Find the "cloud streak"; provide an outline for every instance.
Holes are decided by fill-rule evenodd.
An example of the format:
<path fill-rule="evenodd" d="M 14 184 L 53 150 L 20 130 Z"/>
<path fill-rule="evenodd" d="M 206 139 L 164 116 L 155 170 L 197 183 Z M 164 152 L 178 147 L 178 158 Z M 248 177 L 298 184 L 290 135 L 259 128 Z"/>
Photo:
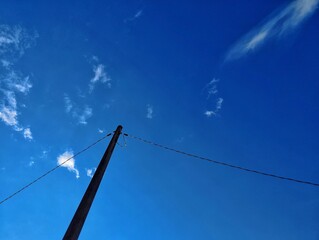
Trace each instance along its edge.
<path fill-rule="evenodd" d="M 66 93 L 64 97 L 65 107 L 65 111 L 68 113 L 72 110 L 73 106 L 72 102 L 68 95 Z"/>
<path fill-rule="evenodd" d="M 6 125 L 11 126 L 14 128 L 19 128 L 18 126 L 17 113 L 17 103 L 16 99 L 15 94 L 14 92 L 6 89 L 4 89 L 0 92 L 2 92 L 2 100 L 0 106 L 0 118 Z"/>
<path fill-rule="evenodd" d="M 238 41 L 228 52 L 225 57 L 225 61 L 228 61 L 238 59 L 248 54 L 257 50 L 268 41 L 274 38 L 279 38 L 290 32 L 294 30 L 309 17 L 314 13 L 318 6 L 319 0 L 296 0 L 280 9 L 275 11 L 267 17 L 265 21 L 257 27 L 249 32 Z"/>
<path fill-rule="evenodd" d="M 94 74 L 93 78 L 91 78 L 89 86 L 89 91 L 90 93 L 94 90 L 95 86 L 98 82 L 105 84 L 107 84 L 108 87 L 111 88 L 111 79 L 108 75 L 105 70 L 105 66 L 103 64 L 99 64 L 98 62 L 98 64 L 93 66 L 93 70 Z M 95 56 L 94 60 L 96 61 L 98 60 Z"/>
<path fill-rule="evenodd" d="M 86 173 L 88 177 L 92 178 L 93 177 L 96 170 L 96 168 L 91 168 L 93 169 L 86 169 Z"/>
<path fill-rule="evenodd" d="M 137 11 L 134 15 L 135 16 L 129 17 L 131 18 L 124 19 L 124 23 L 126 23 L 134 21 L 139 18 L 143 15 L 143 9 L 141 9 Z"/>
<path fill-rule="evenodd" d="M 216 116 L 221 109 L 222 108 L 223 98 L 219 97 L 218 96 L 218 92 L 217 85 L 219 81 L 219 79 L 214 78 L 204 87 L 206 88 L 202 89 L 207 91 L 207 100 L 210 104 L 211 105 L 213 100 L 214 107 L 210 107 L 210 109 L 205 111 L 204 110 L 204 115 L 209 118 L 210 117 Z"/>
<path fill-rule="evenodd" d="M 25 139 L 32 140 L 32 134 L 30 128 L 24 128 L 19 124 L 18 117 L 19 116 L 17 99 L 19 94 L 27 95 L 32 87 L 29 76 L 22 76 L 22 74 L 14 68 L 15 62 L 24 54 L 25 50 L 31 47 L 37 38 L 37 34 L 29 34 L 26 30 L 19 26 L 15 26 L 11 27 L 7 25 L 0 25 L 0 63 L 1 61 L 0 69 L 1 73 L 0 80 L 0 120 L 8 126 L 12 127 L 14 131 L 22 132 Z"/>
<path fill-rule="evenodd" d="M 65 151 L 65 152 L 58 156 L 57 159 L 57 165 L 61 165 L 61 167 L 64 167 L 71 172 L 75 173 L 77 179 L 78 177 L 79 179 L 80 175 L 78 170 L 75 166 L 75 159 L 73 157 L 73 151 Z M 60 164 L 65 163 L 62 165 Z M 68 162 L 65 162 L 66 161 Z"/>
<path fill-rule="evenodd" d="M 215 106 L 213 110 L 207 110 L 204 112 L 204 116 L 205 115 L 208 117 L 216 116 L 220 110 L 221 110 L 223 101 L 224 101 L 223 98 L 218 98 L 216 101 Z"/>
<path fill-rule="evenodd" d="M 86 125 L 87 124 L 87 120 L 93 115 L 93 112 L 92 108 L 87 105 L 86 105 L 82 108 L 80 108 L 75 105 L 67 94 L 65 94 L 64 97 L 65 109 L 66 113 L 70 114 L 76 120 L 78 124 Z"/>
<path fill-rule="evenodd" d="M 217 88 L 217 84 L 219 81 L 219 79 L 214 78 L 205 86 L 207 87 L 203 88 L 207 90 L 207 99 L 208 99 L 212 96 L 217 94 L 218 92 Z"/>
<path fill-rule="evenodd" d="M 23 132 L 24 138 L 30 140 L 32 140 L 33 139 L 31 130 L 29 129 L 31 128 L 25 128 Z"/>
<path fill-rule="evenodd" d="M 87 123 L 87 119 L 89 119 L 93 114 L 93 109 L 88 106 L 84 106 L 84 110 L 83 108 L 82 112 L 78 113 L 75 112 L 74 115 L 74 117 L 78 119 L 78 123 L 81 124 L 86 125 Z"/>
<path fill-rule="evenodd" d="M 0 54 L 9 54 L 11 59 L 16 58 L 24 54 L 25 50 L 29 48 L 35 43 L 35 39 L 39 36 L 37 33 L 30 33 L 25 29 L 20 26 L 16 26 L 0 25 Z"/>
<path fill-rule="evenodd" d="M 153 118 L 153 105 L 152 107 L 149 103 L 147 106 L 147 111 L 146 118 L 151 119 Z"/>
<path fill-rule="evenodd" d="M 9 82 L 10 87 L 18 92 L 22 93 L 26 95 L 32 87 L 32 85 L 30 81 L 29 80 L 29 76 L 26 77 L 22 79 L 20 78 L 15 79 L 17 80 Z"/>

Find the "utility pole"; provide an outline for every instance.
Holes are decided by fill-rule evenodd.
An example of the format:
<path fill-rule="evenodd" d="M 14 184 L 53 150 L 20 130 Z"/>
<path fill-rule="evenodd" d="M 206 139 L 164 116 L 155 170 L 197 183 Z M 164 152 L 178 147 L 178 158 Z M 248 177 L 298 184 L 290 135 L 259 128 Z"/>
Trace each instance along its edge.
<path fill-rule="evenodd" d="M 91 206 L 104 174 L 118 139 L 121 133 L 122 127 L 123 126 L 119 125 L 116 130 L 104 154 L 94 175 L 78 207 L 68 228 L 62 240 L 77 240 L 80 234 L 82 228 Z"/>

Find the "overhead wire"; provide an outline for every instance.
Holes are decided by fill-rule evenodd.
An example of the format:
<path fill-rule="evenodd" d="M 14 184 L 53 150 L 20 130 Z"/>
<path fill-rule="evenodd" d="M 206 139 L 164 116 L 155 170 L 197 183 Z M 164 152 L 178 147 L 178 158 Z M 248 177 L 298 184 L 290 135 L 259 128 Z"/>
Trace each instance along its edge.
<path fill-rule="evenodd" d="M 108 133 L 108 134 L 104 136 L 88 146 L 76 153 L 72 156 L 67 159 L 60 164 L 53 168 L 49 170 L 35 179 L 29 183 L 25 185 L 19 189 L 2 200 L 0 201 L 0 205 L 7 201 L 16 195 L 20 193 L 34 184 L 51 173 L 65 164 L 65 163 L 78 156 L 89 149 L 94 146 L 98 143 L 102 141 L 111 135 L 112 135 L 112 133 Z"/>
<path fill-rule="evenodd" d="M 116 144 L 122 148 L 127 147 L 126 138 L 125 140 L 125 135 L 121 133 L 123 140 L 123 144 L 118 142 Z"/>
<path fill-rule="evenodd" d="M 240 170 L 265 176 L 299 183 L 304 184 L 311 185 L 319 188 L 319 183 L 297 179 L 296 178 L 288 177 L 283 176 L 257 170 L 244 167 L 237 165 L 232 164 L 225 162 L 215 160 L 190 153 L 176 149 L 148 140 L 130 134 L 124 133 L 123 134 L 124 146 L 126 146 L 125 136 L 133 139 L 138 140 L 144 143 L 151 145 L 183 155 L 194 158 L 207 161 L 216 164 Z M 109 133 L 83 149 L 67 159 L 65 161 L 44 173 L 29 183 L 25 185 L 16 191 L 0 201 L 0 205 L 12 198 L 45 177 L 54 171 L 62 166 L 67 162 L 83 153 L 98 143 L 109 137 L 113 133 Z"/>
<path fill-rule="evenodd" d="M 285 180 L 299 183 L 304 184 L 311 185 L 317 187 L 319 187 L 319 183 L 312 182 L 298 179 L 290 177 L 287 177 L 270 173 L 265 172 L 240 166 L 220 161 L 215 160 L 205 157 L 199 156 L 194 154 L 179 150 L 156 143 L 152 141 L 141 138 L 130 134 L 124 133 L 124 136 L 130 137 L 131 138 L 163 149 L 167 150 L 190 157 L 198 159 L 203 160 L 216 164 L 221 165 L 239 170 L 257 174 L 269 177 L 276 178 L 281 180 Z"/>

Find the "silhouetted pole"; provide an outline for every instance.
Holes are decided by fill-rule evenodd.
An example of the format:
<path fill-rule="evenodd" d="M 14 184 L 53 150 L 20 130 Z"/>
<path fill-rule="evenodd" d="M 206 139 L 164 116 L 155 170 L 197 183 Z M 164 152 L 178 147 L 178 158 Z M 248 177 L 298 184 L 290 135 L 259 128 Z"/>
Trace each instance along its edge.
<path fill-rule="evenodd" d="M 79 236 L 93 201 L 102 179 L 110 159 L 113 151 L 118 139 L 122 129 L 122 125 L 119 125 L 116 130 L 104 154 L 94 175 L 82 199 L 66 232 L 62 240 L 77 240 Z"/>

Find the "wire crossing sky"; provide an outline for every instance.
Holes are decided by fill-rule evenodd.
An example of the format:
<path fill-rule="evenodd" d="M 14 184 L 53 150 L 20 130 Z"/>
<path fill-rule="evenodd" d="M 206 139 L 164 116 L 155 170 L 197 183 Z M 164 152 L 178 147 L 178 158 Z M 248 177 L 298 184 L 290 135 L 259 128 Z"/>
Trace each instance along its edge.
<path fill-rule="evenodd" d="M 35 179 L 31 182 L 21 188 L 15 192 L 4 199 L 0 201 L 0 205 L 7 201 L 16 195 L 20 193 L 34 184 L 38 181 L 45 177 L 57 169 L 61 167 L 66 164 L 73 159 L 81 154 L 105 139 L 112 134 L 110 133 L 105 136 L 99 139 L 85 148 L 71 156 L 59 164 L 55 167 L 51 169 Z"/>
<path fill-rule="evenodd" d="M 120 124 L 124 126 L 123 131 L 156 140 L 153 144 L 166 143 L 164 147 L 184 154 L 174 154 L 154 148 L 146 148 L 144 144 L 121 137 L 115 150 L 81 235 L 81 239 L 170 239 L 179 240 L 207 239 L 319 240 L 319 194 L 317 189 L 286 181 L 272 181 L 270 177 L 289 179 L 315 184 L 319 183 L 319 110 L 318 26 L 319 20 L 319 0 L 233 1 L 128 1 L 124 0 L 94 1 L 31 1 L 2 0 L 0 7 L 0 199 L 5 199 L 39 176 L 61 165 L 50 178 L 43 177 L 25 191 L 1 205 L 0 212 L 0 239 L 61 239 L 106 147 L 100 144 L 74 157 L 76 150 L 89 145 Z M 239 170 L 229 171 L 225 168 L 212 167 L 203 161 L 185 161 L 186 155 Z M 263 174 L 269 177 L 259 177 L 242 171 Z"/>
<path fill-rule="evenodd" d="M 294 179 L 296 178 L 286 177 L 282 176 L 264 172 L 239 166 L 234 165 L 227 163 L 214 160 L 213 160 L 209 158 L 203 157 L 193 154 L 171 148 L 151 141 L 125 133 L 124 134 L 124 135 L 148 144 L 164 149 L 180 154 L 206 161 L 221 165 L 233 168 L 240 170 L 266 176 L 269 177 L 278 178 L 276 179 L 286 180 L 290 181 L 314 186 L 319 187 L 319 184 L 317 183 L 302 180 Z"/>
<path fill-rule="evenodd" d="M 279 179 L 291 181 L 300 183 L 314 186 L 319 187 L 319 184 L 307 181 L 276 175 L 255 170 L 233 165 L 228 163 L 221 162 L 204 157 L 198 156 L 193 154 L 167 147 L 163 145 L 147 140 L 125 133 L 122 135 L 127 136 L 133 138 L 131 139 L 136 139 L 145 143 L 153 145 L 157 147 L 175 152 L 181 154 L 191 157 L 203 160 L 217 164 L 222 165 L 233 168 L 262 175 Z M 37 178 L 17 191 L 0 201 L 0 205 L 21 192 L 35 183 L 45 177 L 49 174 L 65 164 L 69 161 L 73 159 L 82 153 L 86 151 L 95 145 L 99 142 L 103 140 L 107 137 L 111 135 L 111 133 L 110 133 L 105 136 L 99 139 L 98 140 L 87 147 L 68 158 L 58 165 Z M 126 142 L 124 137 L 123 139 L 126 147 Z M 124 147 L 122 145 L 118 144 L 120 147 Z"/>

